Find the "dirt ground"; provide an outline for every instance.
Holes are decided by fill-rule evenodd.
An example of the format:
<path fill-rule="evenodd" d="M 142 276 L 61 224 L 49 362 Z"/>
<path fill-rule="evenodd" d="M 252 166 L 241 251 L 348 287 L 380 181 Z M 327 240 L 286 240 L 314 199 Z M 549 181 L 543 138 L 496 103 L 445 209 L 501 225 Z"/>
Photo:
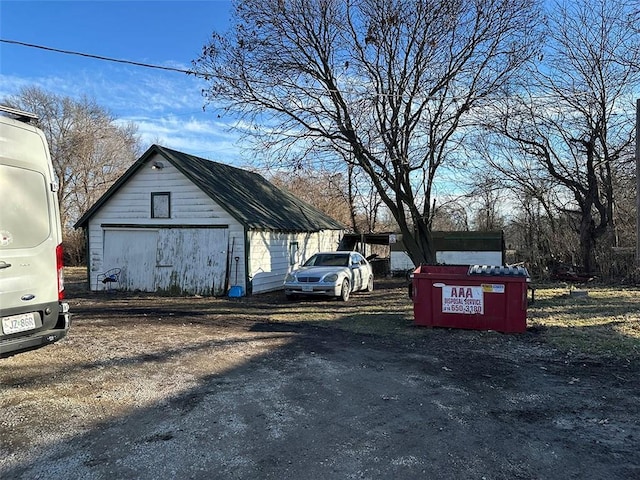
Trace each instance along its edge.
<path fill-rule="evenodd" d="M 411 304 L 401 281 L 379 282 L 373 294 L 354 294 L 347 304 L 327 299 L 286 303 L 280 293 L 239 299 L 169 298 L 119 293 L 90 294 L 72 283 L 67 294 L 74 317 L 69 337 L 55 345 L 0 361 L 0 479 L 403 479 L 640 479 L 640 364 L 565 354 L 545 345 L 534 328 L 521 335 L 413 327 Z M 342 327 L 364 314 L 378 325 L 388 321 L 394 334 L 358 333 Z M 313 324 L 299 319 L 321 319 Z"/>

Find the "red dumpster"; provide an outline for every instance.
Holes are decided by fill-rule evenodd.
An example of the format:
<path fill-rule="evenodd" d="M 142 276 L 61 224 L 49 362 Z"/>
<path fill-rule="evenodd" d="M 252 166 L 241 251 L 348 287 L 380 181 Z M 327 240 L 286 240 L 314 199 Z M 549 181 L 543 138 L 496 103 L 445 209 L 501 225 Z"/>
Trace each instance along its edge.
<path fill-rule="evenodd" d="M 414 321 L 416 325 L 471 329 L 492 330 L 509 333 L 526 332 L 527 299 L 527 289 L 530 279 L 526 268 L 505 266 L 451 266 L 439 265 L 437 266 L 420 266 L 413 272 L 412 287 L 412 296 L 414 304 Z"/>

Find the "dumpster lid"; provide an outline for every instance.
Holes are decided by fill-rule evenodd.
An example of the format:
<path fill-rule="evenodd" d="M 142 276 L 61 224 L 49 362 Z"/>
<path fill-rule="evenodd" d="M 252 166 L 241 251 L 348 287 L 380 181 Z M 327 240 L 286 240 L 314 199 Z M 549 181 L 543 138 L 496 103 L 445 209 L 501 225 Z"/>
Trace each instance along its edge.
<path fill-rule="evenodd" d="M 468 274 L 469 275 L 503 276 L 529 277 L 529 274 L 526 268 L 521 266 L 499 266 L 477 265 L 473 265 L 469 267 Z"/>

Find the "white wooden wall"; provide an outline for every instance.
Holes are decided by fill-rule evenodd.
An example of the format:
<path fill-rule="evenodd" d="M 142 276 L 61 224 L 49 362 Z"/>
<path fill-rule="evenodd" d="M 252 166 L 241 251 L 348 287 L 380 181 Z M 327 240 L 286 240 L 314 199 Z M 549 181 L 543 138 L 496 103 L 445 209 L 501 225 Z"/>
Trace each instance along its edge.
<path fill-rule="evenodd" d="M 480 251 L 440 251 L 436 253 L 436 261 L 441 264 L 454 265 L 487 265 L 498 266 L 502 265 L 502 252 Z"/>
<path fill-rule="evenodd" d="M 90 220 L 88 229 L 89 251 L 89 272 L 92 290 L 102 289 L 106 286 L 96 281 L 97 275 L 112 268 L 124 268 L 122 286 L 128 289 L 155 290 L 159 288 L 167 289 L 173 281 L 184 282 L 187 287 L 197 278 L 211 276 L 211 271 L 222 268 L 226 271 L 227 246 L 233 241 L 234 249 L 233 256 L 239 256 L 238 271 L 245 272 L 244 228 L 223 209 L 212 200 L 166 160 L 158 156 L 157 160 L 165 164 L 163 169 L 152 169 L 153 157 L 125 183 Z M 161 252 L 168 252 L 172 237 L 184 241 L 203 241 L 202 251 L 211 255 L 201 255 L 198 248 L 192 245 L 181 265 L 189 263 L 191 270 L 169 269 L 166 256 Z M 171 219 L 151 218 L 151 192 L 171 192 Z M 197 229 L 198 225 L 228 227 L 224 236 L 216 229 Z M 108 257 L 105 259 L 105 240 L 107 236 L 117 242 L 108 247 Z M 222 244 L 213 249 L 210 244 L 215 237 Z M 239 284 L 246 290 L 244 275 L 239 275 Z M 113 252 L 116 247 L 122 249 L 120 257 L 114 256 Z M 176 279 L 176 271 L 181 271 L 180 279 Z M 149 272 L 152 264 L 155 272 Z M 190 228 L 175 228 L 179 226 L 187 226 Z"/>
<path fill-rule="evenodd" d="M 320 251 L 336 251 L 343 232 L 335 230 L 327 230 L 313 233 L 290 234 L 282 233 L 252 231 L 248 234 L 250 246 L 249 251 L 249 264 L 253 293 L 261 293 L 281 289 L 287 273 L 297 267 L 312 255 Z M 290 245 L 295 242 L 299 245 L 294 259 L 290 258 Z"/>
<path fill-rule="evenodd" d="M 439 264 L 452 265 L 502 265 L 502 252 L 480 251 L 436 251 L 436 261 Z M 395 273 L 400 272 L 406 272 L 407 270 L 416 268 L 409 256 L 406 252 L 400 251 L 392 251 L 390 255 L 390 270 Z"/>

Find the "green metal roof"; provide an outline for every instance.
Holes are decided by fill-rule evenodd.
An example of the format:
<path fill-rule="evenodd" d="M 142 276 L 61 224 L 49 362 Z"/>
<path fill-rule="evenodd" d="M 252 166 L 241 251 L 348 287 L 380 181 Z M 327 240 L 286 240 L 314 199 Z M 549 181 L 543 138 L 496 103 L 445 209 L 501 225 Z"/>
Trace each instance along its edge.
<path fill-rule="evenodd" d="M 85 227 L 91 217 L 127 180 L 157 153 L 172 164 L 233 217 L 248 229 L 293 232 L 304 232 L 324 230 L 343 230 L 345 227 L 332 218 L 288 192 L 273 185 L 260 175 L 246 170 L 205 159 L 157 145 L 152 145 L 75 224 L 76 228 Z"/>

